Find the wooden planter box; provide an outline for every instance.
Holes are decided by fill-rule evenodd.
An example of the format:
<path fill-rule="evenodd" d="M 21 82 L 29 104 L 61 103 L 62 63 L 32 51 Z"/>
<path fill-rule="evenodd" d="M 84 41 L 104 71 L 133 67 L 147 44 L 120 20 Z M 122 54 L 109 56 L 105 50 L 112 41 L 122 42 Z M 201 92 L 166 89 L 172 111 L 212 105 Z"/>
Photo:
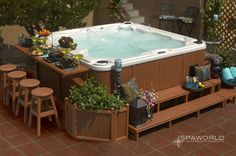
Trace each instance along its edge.
<path fill-rule="evenodd" d="M 128 118 L 129 114 L 128 107 L 124 108 L 123 110 L 115 111 L 100 111 L 80 110 L 75 107 L 77 106 L 72 105 L 66 98 L 65 103 L 65 128 L 68 133 L 73 137 L 77 139 L 87 140 L 98 141 L 115 141 L 123 138 L 127 138 L 128 136 Z"/>

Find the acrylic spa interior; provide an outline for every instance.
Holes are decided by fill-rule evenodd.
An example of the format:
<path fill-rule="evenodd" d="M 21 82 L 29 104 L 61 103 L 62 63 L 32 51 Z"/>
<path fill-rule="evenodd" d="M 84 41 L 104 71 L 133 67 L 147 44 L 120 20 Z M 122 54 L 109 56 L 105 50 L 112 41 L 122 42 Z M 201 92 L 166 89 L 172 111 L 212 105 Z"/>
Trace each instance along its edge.
<path fill-rule="evenodd" d="M 71 52 L 73 54 L 83 54 L 84 56 L 81 62 L 90 68 L 90 75 L 96 78 L 107 86 L 109 90 L 114 88 L 114 76 L 113 72 L 114 62 L 115 59 L 122 59 L 122 68 L 121 77 L 122 82 L 125 82 L 132 78 L 135 78 L 142 88 L 148 88 L 152 87 L 157 90 L 161 90 L 167 88 L 180 84 L 185 78 L 187 74 L 189 66 L 194 64 L 198 64 L 200 65 L 204 63 L 204 50 L 206 47 L 205 43 L 197 44 L 196 39 L 177 34 L 170 32 L 147 26 L 128 22 L 120 23 L 103 25 L 84 28 L 54 32 L 48 37 L 48 42 L 54 45 L 58 45 L 58 40 L 63 36 L 72 37 L 77 44 L 77 49 Z"/>

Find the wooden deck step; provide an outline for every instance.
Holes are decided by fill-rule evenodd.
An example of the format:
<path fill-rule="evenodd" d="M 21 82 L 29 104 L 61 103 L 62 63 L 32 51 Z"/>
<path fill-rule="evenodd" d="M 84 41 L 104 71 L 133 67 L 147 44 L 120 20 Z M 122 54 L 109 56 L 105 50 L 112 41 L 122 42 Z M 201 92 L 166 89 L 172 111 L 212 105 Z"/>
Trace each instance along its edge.
<path fill-rule="evenodd" d="M 224 103 L 225 100 L 226 99 L 220 96 L 215 93 L 213 93 L 206 96 L 204 96 L 195 100 L 190 101 L 180 105 L 176 106 L 170 108 L 156 113 L 152 119 L 152 120 L 147 121 L 145 124 L 138 126 L 140 127 L 135 127 L 130 125 L 129 128 L 130 132 L 134 134 L 136 140 L 138 139 L 140 131 L 141 132 L 157 126 L 165 123 L 170 122 L 176 119 L 201 110 L 210 106 L 220 103 Z"/>
<path fill-rule="evenodd" d="M 221 89 L 217 92 L 216 93 L 216 94 L 225 98 L 228 99 L 235 97 L 236 97 L 236 90 L 234 89 L 227 89 L 223 88 Z"/>
<path fill-rule="evenodd" d="M 221 79 L 219 78 L 215 78 L 217 79 L 211 79 L 207 81 L 213 84 L 212 92 L 215 92 L 220 90 L 221 86 Z"/>
<path fill-rule="evenodd" d="M 224 98 L 225 98 L 226 101 L 230 99 L 232 99 L 235 104 L 236 102 L 236 90 L 234 89 L 227 89 L 223 88 L 221 89 L 217 92 L 215 93 L 218 95 Z M 225 104 L 224 107 L 225 109 Z"/>
<path fill-rule="evenodd" d="M 157 97 L 158 95 L 158 101 L 156 102 L 160 103 L 176 98 L 183 96 L 186 96 L 186 99 L 188 94 L 189 94 L 189 91 L 185 90 L 180 86 L 175 86 L 177 87 L 174 87 L 163 90 L 156 92 Z"/>

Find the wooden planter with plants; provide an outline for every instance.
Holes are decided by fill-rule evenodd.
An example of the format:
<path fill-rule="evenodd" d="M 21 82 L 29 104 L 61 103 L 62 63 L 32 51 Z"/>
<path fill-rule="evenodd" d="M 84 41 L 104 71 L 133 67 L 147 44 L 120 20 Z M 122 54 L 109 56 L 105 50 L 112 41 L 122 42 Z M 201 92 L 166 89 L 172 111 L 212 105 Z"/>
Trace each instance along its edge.
<path fill-rule="evenodd" d="M 77 139 L 85 140 L 100 141 L 115 141 L 124 138 L 128 138 L 128 118 L 129 114 L 128 107 L 126 106 L 124 101 L 120 99 L 118 95 L 108 95 L 106 92 L 104 87 L 96 82 L 92 79 L 88 79 L 82 86 L 78 87 L 71 87 L 70 92 L 69 98 L 65 98 L 65 128 L 68 133 L 73 137 Z"/>

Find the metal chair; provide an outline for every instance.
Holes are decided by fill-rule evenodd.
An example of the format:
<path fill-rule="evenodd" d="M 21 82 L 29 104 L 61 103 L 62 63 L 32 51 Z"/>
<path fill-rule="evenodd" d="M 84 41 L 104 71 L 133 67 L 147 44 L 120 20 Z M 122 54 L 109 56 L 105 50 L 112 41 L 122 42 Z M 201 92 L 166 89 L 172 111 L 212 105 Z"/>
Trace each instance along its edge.
<path fill-rule="evenodd" d="M 200 12 L 199 8 L 193 7 L 188 7 L 185 13 L 185 16 L 179 17 L 176 18 L 178 28 L 180 33 L 182 33 L 182 31 L 183 25 L 184 25 L 186 29 L 189 36 L 190 36 L 192 32 L 194 27 L 195 27 L 197 18 Z"/>
<path fill-rule="evenodd" d="M 175 16 L 174 13 L 175 15 L 176 6 L 172 4 L 161 4 L 160 10 L 159 23 L 159 28 L 161 28 L 161 22 L 171 22 L 172 26 L 172 31 L 174 31 Z"/>

